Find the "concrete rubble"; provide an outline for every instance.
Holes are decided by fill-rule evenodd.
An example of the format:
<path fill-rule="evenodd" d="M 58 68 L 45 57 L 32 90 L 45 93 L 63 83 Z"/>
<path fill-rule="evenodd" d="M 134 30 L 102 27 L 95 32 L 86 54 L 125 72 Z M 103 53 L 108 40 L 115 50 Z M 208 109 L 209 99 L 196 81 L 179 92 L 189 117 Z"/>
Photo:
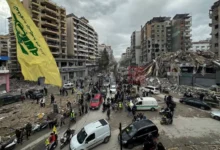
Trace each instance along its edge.
<path fill-rule="evenodd" d="M 151 77 L 146 79 L 145 85 L 149 85 L 154 86 L 159 88 L 161 86 L 162 89 L 166 88 L 167 89 L 173 93 L 179 95 L 179 96 L 183 96 L 184 93 L 190 92 L 194 97 L 199 97 L 202 93 L 206 96 L 203 98 L 212 101 L 216 101 L 215 98 L 215 96 L 216 92 L 211 90 L 209 89 L 211 88 L 205 88 L 195 87 L 183 85 L 179 85 L 168 80 L 168 78 L 163 78 Z"/>

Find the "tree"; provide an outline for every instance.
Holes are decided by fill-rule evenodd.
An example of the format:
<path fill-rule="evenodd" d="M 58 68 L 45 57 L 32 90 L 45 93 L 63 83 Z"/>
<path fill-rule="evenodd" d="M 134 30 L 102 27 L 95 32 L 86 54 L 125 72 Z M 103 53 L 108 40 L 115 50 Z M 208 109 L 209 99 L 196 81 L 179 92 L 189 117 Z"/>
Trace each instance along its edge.
<path fill-rule="evenodd" d="M 108 53 L 106 49 L 105 49 L 101 52 L 101 56 L 99 60 L 98 61 L 99 66 L 99 70 L 104 70 L 108 68 L 109 62 L 109 57 Z"/>

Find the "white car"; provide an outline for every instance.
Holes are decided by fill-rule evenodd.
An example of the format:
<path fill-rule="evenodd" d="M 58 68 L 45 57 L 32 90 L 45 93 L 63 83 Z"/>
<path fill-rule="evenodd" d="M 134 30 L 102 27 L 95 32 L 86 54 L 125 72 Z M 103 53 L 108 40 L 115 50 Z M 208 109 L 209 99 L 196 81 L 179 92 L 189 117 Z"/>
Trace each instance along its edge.
<path fill-rule="evenodd" d="M 68 89 L 70 89 L 74 87 L 74 84 L 70 82 L 66 83 L 63 85 L 63 88 Z"/>
<path fill-rule="evenodd" d="M 212 111 L 211 113 L 211 117 L 217 120 L 220 120 L 220 111 L 216 110 L 218 111 Z"/>
<path fill-rule="evenodd" d="M 112 94 L 116 94 L 117 90 L 116 89 L 116 85 L 111 85 L 110 90 Z"/>
<path fill-rule="evenodd" d="M 73 136 L 70 143 L 70 150 L 88 150 L 93 148 L 102 143 L 106 143 L 109 141 L 111 134 L 109 123 L 104 119 L 100 119 L 100 120 L 93 122 L 87 125 L 81 129 L 79 133 Z"/>
<path fill-rule="evenodd" d="M 140 89 L 143 93 L 145 91 L 146 92 L 150 92 L 150 91 L 154 94 L 160 94 L 160 92 L 159 88 L 157 88 L 153 86 L 148 86 L 144 87 L 141 87 Z"/>

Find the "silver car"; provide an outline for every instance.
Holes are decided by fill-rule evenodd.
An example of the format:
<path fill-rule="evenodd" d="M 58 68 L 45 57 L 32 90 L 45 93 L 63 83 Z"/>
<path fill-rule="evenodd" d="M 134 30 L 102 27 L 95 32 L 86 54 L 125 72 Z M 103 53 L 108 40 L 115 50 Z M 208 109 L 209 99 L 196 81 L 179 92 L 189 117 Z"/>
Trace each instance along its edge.
<path fill-rule="evenodd" d="M 212 111 L 211 113 L 211 117 L 217 120 L 220 120 L 220 110 L 218 111 L 219 110 L 215 111 Z"/>

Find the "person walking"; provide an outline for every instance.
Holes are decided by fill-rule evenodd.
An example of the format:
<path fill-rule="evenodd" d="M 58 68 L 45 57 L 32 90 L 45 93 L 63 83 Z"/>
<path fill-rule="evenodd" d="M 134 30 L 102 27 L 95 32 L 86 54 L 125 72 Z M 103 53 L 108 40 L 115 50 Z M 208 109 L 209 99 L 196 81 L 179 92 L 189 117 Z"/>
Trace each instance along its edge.
<path fill-rule="evenodd" d="M 45 96 L 47 96 L 47 88 L 45 86 L 44 89 Z"/>
<path fill-rule="evenodd" d="M 81 116 L 82 112 L 81 114 L 81 104 L 78 105 L 79 116 Z"/>
<path fill-rule="evenodd" d="M 135 104 L 132 108 L 132 113 L 134 117 L 136 114 L 136 112 L 137 108 Z"/>
<path fill-rule="evenodd" d="M 88 105 L 86 101 L 85 104 L 85 113 L 88 113 Z"/>
<path fill-rule="evenodd" d="M 29 122 L 28 122 L 25 128 L 26 130 L 26 137 L 28 141 L 29 139 L 29 137 L 31 133 L 32 127 L 31 123 Z"/>
<path fill-rule="evenodd" d="M 17 129 L 16 128 L 15 133 L 17 140 L 18 145 L 20 142 L 21 144 L 21 138 L 20 140 L 21 134 L 21 130 Z"/>
<path fill-rule="evenodd" d="M 84 103 L 81 104 L 82 114 L 84 114 Z"/>
<path fill-rule="evenodd" d="M 72 121 L 76 122 L 75 116 L 75 112 L 73 110 L 70 115 L 70 121 L 71 121 L 74 122 Z"/>
<path fill-rule="evenodd" d="M 107 113 L 108 120 L 110 120 L 110 112 L 111 114 L 110 108 L 108 108 Z"/>
<path fill-rule="evenodd" d="M 64 126 L 65 124 L 64 119 L 64 115 L 62 114 L 61 113 L 60 124 L 61 128 L 63 124 Z"/>
<path fill-rule="evenodd" d="M 51 104 L 53 104 L 55 99 L 53 94 L 51 94 Z"/>

